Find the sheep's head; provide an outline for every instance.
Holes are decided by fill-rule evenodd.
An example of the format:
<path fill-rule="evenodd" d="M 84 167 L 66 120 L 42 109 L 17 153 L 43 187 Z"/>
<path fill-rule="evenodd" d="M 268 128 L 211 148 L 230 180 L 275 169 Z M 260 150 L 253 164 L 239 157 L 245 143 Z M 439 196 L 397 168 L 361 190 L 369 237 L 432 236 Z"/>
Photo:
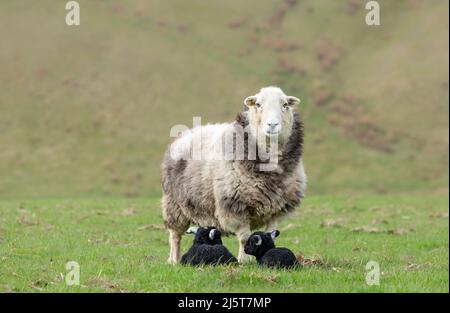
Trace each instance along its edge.
<path fill-rule="evenodd" d="M 186 232 L 186 233 L 191 234 L 195 234 L 194 243 L 195 244 L 206 244 L 211 245 L 222 244 L 221 236 L 221 232 L 214 227 L 209 226 L 207 227 L 200 227 L 194 226 L 189 228 Z"/>
<path fill-rule="evenodd" d="M 300 103 L 299 99 L 295 97 L 285 95 L 283 91 L 277 87 L 267 87 L 261 89 L 259 93 L 255 95 L 247 97 L 244 101 L 244 104 L 249 108 L 248 112 L 249 124 L 254 135 L 258 138 L 261 136 L 271 137 L 276 136 L 282 141 L 286 140 L 290 136 L 293 123 L 293 114 L 292 107 Z"/>
<path fill-rule="evenodd" d="M 275 247 L 274 240 L 280 233 L 277 229 L 269 232 L 262 232 L 258 231 L 253 233 L 249 238 L 246 243 L 244 249 L 245 253 L 258 257 L 260 257 L 266 253 L 269 250 Z"/>

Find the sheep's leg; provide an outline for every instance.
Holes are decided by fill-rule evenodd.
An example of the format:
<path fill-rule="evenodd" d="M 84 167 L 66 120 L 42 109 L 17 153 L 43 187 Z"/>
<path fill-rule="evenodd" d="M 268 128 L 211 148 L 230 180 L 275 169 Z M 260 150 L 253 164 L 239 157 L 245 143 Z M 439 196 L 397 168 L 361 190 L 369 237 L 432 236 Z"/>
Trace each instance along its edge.
<path fill-rule="evenodd" d="M 178 263 L 180 259 L 180 246 L 182 235 L 179 233 L 173 230 L 169 230 L 169 234 L 170 252 L 168 260 L 168 263 L 173 264 L 173 265 Z"/>
<path fill-rule="evenodd" d="M 230 214 L 230 209 L 222 209 L 219 200 L 216 204 L 217 209 L 215 215 L 219 222 L 219 223 L 224 230 L 235 234 L 238 240 L 239 244 L 238 263 L 247 263 L 252 260 L 251 256 L 246 254 L 244 250 L 247 241 L 251 234 L 250 222 L 238 215 Z M 236 206 L 242 205 L 240 203 L 236 203 Z M 219 197 L 216 198 L 220 199 Z"/>
<path fill-rule="evenodd" d="M 266 231 L 276 230 L 278 226 L 279 222 L 279 220 L 277 219 L 275 219 L 271 221 L 266 225 L 265 230 Z"/>
<path fill-rule="evenodd" d="M 170 195 L 163 195 L 162 200 L 162 210 L 164 223 L 169 231 L 169 235 L 170 251 L 168 261 L 168 263 L 172 264 L 176 264 L 180 259 L 180 247 L 181 237 L 186 230 L 189 226 L 189 221 L 183 213 L 181 209 L 178 205 Z"/>
<path fill-rule="evenodd" d="M 245 245 L 247 241 L 251 234 L 250 226 L 246 226 L 241 228 L 236 231 L 236 235 L 238 239 L 239 243 L 239 247 L 238 260 L 239 263 L 246 263 L 251 262 L 252 258 L 251 256 L 246 254 L 244 250 Z"/>

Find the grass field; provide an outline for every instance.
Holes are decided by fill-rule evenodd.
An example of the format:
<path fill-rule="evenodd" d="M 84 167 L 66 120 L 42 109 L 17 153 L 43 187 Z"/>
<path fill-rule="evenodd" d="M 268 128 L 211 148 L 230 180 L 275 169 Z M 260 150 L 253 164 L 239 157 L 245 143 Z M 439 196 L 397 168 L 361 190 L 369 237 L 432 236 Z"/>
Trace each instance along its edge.
<path fill-rule="evenodd" d="M 449 242 L 448 197 L 379 196 L 373 197 L 320 197 L 308 198 L 301 209 L 282 223 L 278 245 L 289 247 L 297 254 L 301 253 L 315 265 L 306 265 L 299 271 L 286 271 L 262 269 L 255 264 L 231 267 L 215 267 L 193 268 L 167 265 L 168 247 L 167 233 L 163 228 L 158 198 L 120 199 L 44 199 L 25 201 L 0 201 L 0 291 L 83 292 L 225 292 L 432 292 L 449 292 Z M 80 286 L 66 286 L 63 278 L 66 272 L 65 263 L 72 260 L 80 263 Z M 372 260 L 378 262 L 382 273 L 379 286 L 369 286 L 365 283 L 366 263 Z M 238 251 L 235 238 L 225 238 L 225 243 L 234 254 Z M 189 247 L 193 237 L 185 236 L 182 245 L 183 252 Z"/>

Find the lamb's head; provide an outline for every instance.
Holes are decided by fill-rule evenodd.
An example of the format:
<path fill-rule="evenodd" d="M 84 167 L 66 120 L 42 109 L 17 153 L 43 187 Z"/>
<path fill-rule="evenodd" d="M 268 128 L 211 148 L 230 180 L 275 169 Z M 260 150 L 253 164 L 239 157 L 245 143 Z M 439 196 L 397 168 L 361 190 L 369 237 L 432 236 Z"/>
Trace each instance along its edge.
<path fill-rule="evenodd" d="M 211 245 L 222 244 L 221 236 L 221 232 L 214 227 L 209 226 L 205 227 L 202 227 L 194 226 L 189 228 L 186 232 L 186 233 L 191 234 L 195 234 L 194 243 L 195 244 L 206 244 Z"/>
<path fill-rule="evenodd" d="M 257 258 L 263 255 L 269 250 L 275 247 L 274 240 L 280 233 L 278 230 L 273 230 L 269 232 L 262 232 L 258 231 L 253 233 L 249 238 L 246 243 L 244 249 L 245 253 L 252 255 L 257 257 Z"/>
<path fill-rule="evenodd" d="M 293 121 L 293 114 L 292 107 L 300 102 L 299 98 L 285 95 L 281 89 L 277 87 L 265 87 L 260 90 L 260 92 L 255 95 L 247 97 L 244 101 L 244 104 L 249 108 L 248 113 L 249 122 L 252 132 L 257 138 L 262 135 L 271 137 L 274 136 L 278 136 L 282 140 L 289 138 L 292 129 Z"/>

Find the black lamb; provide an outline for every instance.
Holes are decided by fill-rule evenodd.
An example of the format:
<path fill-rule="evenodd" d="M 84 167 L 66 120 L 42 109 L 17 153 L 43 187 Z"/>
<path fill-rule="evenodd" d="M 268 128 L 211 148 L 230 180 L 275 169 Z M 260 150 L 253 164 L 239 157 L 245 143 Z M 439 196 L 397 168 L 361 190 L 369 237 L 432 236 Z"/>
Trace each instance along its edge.
<path fill-rule="evenodd" d="M 186 232 L 196 234 L 191 248 L 181 257 L 181 264 L 190 265 L 214 265 L 236 263 L 237 260 L 222 243 L 220 231 L 213 227 L 192 227 Z"/>
<path fill-rule="evenodd" d="M 298 267 L 300 264 L 292 251 L 287 248 L 275 248 L 274 240 L 280 233 L 277 229 L 270 232 L 254 232 L 249 238 L 244 249 L 245 253 L 255 256 L 258 264 L 271 267 L 284 268 L 289 268 Z"/>

